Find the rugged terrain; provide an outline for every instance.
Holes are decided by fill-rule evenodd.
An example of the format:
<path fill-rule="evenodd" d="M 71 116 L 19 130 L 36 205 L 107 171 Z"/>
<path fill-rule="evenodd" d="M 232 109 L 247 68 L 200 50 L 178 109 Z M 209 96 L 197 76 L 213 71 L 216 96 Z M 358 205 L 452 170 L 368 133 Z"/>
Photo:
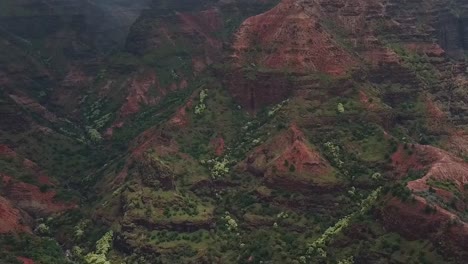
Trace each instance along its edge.
<path fill-rule="evenodd" d="M 0 2 L 0 263 L 418 263 L 465 263 L 468 258 L 468 118 L 468 64 L 468 5 L 462 0 L 151 0 L 143 1 L 29 0 Z"/>

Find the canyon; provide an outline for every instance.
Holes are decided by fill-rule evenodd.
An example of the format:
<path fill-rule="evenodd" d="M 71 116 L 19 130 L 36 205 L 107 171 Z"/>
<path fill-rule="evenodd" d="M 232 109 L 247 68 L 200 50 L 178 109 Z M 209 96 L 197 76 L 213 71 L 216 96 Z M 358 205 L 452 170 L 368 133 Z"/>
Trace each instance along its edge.
<path fill-rule="evenodd" d="M 0 238 L 2 263 L 93 263 L 94 256 L 111 263 L 464 263 L 468 256 L 467 174 L 468 76 L 468 4 L 461 0 L 142 0 L 136 1 L 40 0 L 3 1 L 0 5 Z"/>

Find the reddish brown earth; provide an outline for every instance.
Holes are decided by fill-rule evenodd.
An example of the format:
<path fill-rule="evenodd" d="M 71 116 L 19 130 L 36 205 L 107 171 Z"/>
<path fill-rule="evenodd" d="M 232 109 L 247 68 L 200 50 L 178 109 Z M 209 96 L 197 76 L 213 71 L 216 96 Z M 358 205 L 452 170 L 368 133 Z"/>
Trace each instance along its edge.
<path fill-rule="evenodd" d="M 83 70 L 78 67 L 74 66 L 71 66 L 67 74 L 62 82 L 62 85 L 72 87 L 79 87 L 83 85 L 87 85 L 91 82 L 93 78 L 87 75 Z"/>
<path fill-rule="evenodd" d="M 122 106 L 120 112 L 120 117 L 124 118 L 128 116 L 138 112 L 140 108 L 140 104 L 149 104 L 154 103 L 154 99 L 148 97 L 148 92 L 151 88 L 155 89 L 157 84 L 156 74 L 153 72 L 148 73 L 144 73 L 140 74 L 132 79 L 129 86 L 129 92 L 126 98 L 125 102 Z"/>
<path fill-rule="evenodd" d="M 372 102 L 371 102 L 370 98 L 364 91 L 360 91 L 359 94 L 359 101 L 363 104 L 366 109 L 370 110 L 374 110 L 379 106 L 376 103 Z"/>
<path fill-rule="evenodd" d="M 447 203 L 450 203 L 457 191 L 462 197 L 465 190 L 465 185 L 468 184 L 468 164 L 461 159 L 443 150 L 431 146 L 416 145 L 409 146 L 407 150 L 401 147 L 398 150 L 392 157 L 394 169 L 397 177 L 404 177 L 409 170 L 420 171 L 426 171 L 425 175 L 417 179 L 408 182 L 407 187 L 415 194 L 431 190 L 434 194 Z M 430 185 L 432 182 L 447 183 L 454 186 L 455 190 L 449 190 Z M 457 207 L 463 210 L 467 208 L 462 198 L 458 203 Z M 411 156 L 407 152 L 412 152 Z"/>
<path fill-rule="evenodd" d="M 119 111 L 119 117 L 110 128 L 106 132 L 106 136 L 111 136 L 114 128 L 121 127 L 123 121 L 121 120 L 131 116 L 139 112 L 142 106 L 150 106 L 159 103 L 168 93 L 188 88 L 188 82 L 186 79 L 182 79 L 176 82 L 170 84 L 166 87 L 161 87 L 156 71 L 148 70 L 136 74 L 128 80 L 128 92 L 124 102 Z M 109 91 L 109 87 L 112 83 L 107 82 L 101 90 L 102 94 Z"/>
<path fill-rule="evenodd" d="M 17 153 L 6 145 L 1 145 L 0 143 L 0 156 L 4 156 L 17 159 L 23 164 L 24 168 L 35 176 L 38 183 L 51 186 L 55 185 L 41 168 L 34 162 L 28 159 L 20 157 Z M 1 171 L 0 174 L 1 176 Z"/>
<path fill-rule="evenodd" d="M 296 87 L 293 83 L 288 82 L 282 72 L 292 72 L 299 75 L 315 73 L 319 72 L 337 76 L 341 76 L 355 69 L 359 62 L 365 61 L 378 71 L 382 69 L 383 76 L 390 71 L 387 67 L 400 67 L 401 61 L 398 55 L 380 42 L 376 30 L 383 23 L 387 23 L 387 27 L 400 28 L 396 22 L 385 19 L 385 8 L 382 1 L 358 0 L 317 1 L 305 0 L 301 1 L 283 0 L 274 8 L 264 13 L 251 17 L 244 21 L 235 35 L 232 57 L 238 68 L 230 72 L 226 82 L 234 99 L 242 106 L 253 113 L 265 106 L 278 103 L 287 98 Z M 258 69 L 255 77 L 246 76 L 246 72 L 242 70 L 251 67 Z M 436 47 L 431 47 L 432 53 L 436 53 Z"/>
<path fill-rule="evenodd" d="M 214 8 L 194 13 L 176 13 L 181 23 L 181 27 L 185 35 L 190 37 L 192 44 L 197 45 L 200 50 L 199 54 L 194 54 L 192 58 L 192 66 L 195 73 L 199 73 L 205 69 L 208 65 L 212 64 L 222 48 L 222 42 L 215 36 L 223 27 L 223 20 L 218 10 Z"/>
<path fill-rule="evenodd" d="M 445 54 L 445 50 L 441 48 L 438 44 L 432 43 L 407 43 L 406 45 L 405 43 L 405 48 L 410 51 L 416 53 L 423 55 L 427 55 L 429 57 L 443 57 Z"/>
<path fill-rule="evenodd" d="M 373 0 L 322 0 L 318 1 L 306 0 L 301 1 L 283 0 L 279 5 L 267 12 L 250 18 L 243 23 L 237 34 L 234 46 L 235 52 L 233 56 L 240 65 L 247 63 L 254 63 L 267 68 L 291 70 L 295 72 L 306 72 L 317 71 L 337 75 L 341 75 L 350 70 L 359 61 L 358 57 L 377 68 L 383 65 L 396 65 L 400 64 L 399 56 L 380 41 L 378 31 L 385 27 L 390 32 L 394 31 L 399 34 L 407 33 L 402 25 L 388 17 L 385 1 Z M 419 51 L 431 57 L 440 57 L 445 53 L 437 44 L 412 42 L 407 44 L 410 49 Z M 344 47 L 353 48 L 354 52 L 348 52 Z"/>
<path fill-rule="evenodd" d="M 128 175 L 128 171 L 130 166 L 135 160 L 142 159 L 143 155 L 147 151 L 153 146 L 159 142 L 161 133 L 155 128 L 150 128 L 139 135 L 134 141 L 132 145 L 129 150 L 131 154 L 130 158 L 126 159 L 126 162 L 123 169 L 121 170 L 112 182 L 112 186 L 118 186 L 124 183 Z"/>
<path fill-rule="evenodd" d="M 425 102 L 426 114 L 429 130 L 431 133 L 438 134 L 450 134 L 448 135 L 456 134 L 456 130 L 454 128 L 450 123 L 447 113 L 442 110 L 441 107 L 430 98 L 426 98 Z"/>
<path fill-rule="evenodd" d="M 431 213 L 427 211 L 428 202 L 423 198 L 416 196 L 414 201 L 402 202 L 397 198 L 390 199 L 382 210 L 381 217 L 384 224 L 390 231 L 395 231 L 412 240 L 421 239 L 428 239 L 442 248 L 445 254 L 457 257 L 460 259 L 467 259 L 468 255 L 465 247 L 468 243 L 468 227 L 467 223 L 460 221 L 458 217 L 452 213 L 440 207 L 431 205 L 435 211 Z"/>
<path fill-rule="evenodd" d="M 177 111 L 174 115 L 168 122 L 169 125 L 174 127 L 177 128 L 181 128 L 186 127 L 189 123 L 188 111 L 191 111 L 193 108 L 193 99 L 190 99 L 187 103 L 177 110 Z"/>
<path fill-rule="evenodd" d="M 230 72 L 228 78 L 227 76 L 226 84 L 229 88 L 231 95 L 235 101 L 248 111 L 255 112 L 263 107 L 281 102 L 290 96 L 294 88 L 291 82 L 289 81 L 284 73 L 260 72 L 255 73 L 255 78 L 251 78 L 247 77 L 247 72 L 240 70 L 235 70 Z"/>
<path fill-rule="evenodd" d="M 465 131 L 461 130 L 454 132 L 447 140 L 444 144 L 444 148 L 449 150 L 453 153 L 456 154 L 461 157 L 466 156 L 468 156 L 468 135 Z"/>
<path fill-rule="evenodd" d="M 425 103 L 426 103 L 427 114 L 431 121 L 436 122 L 441 120 L 445 120 L 447 117 L 446 113 L 443 112 L 431 99 L 427 98 Z"/>
<path fill-rule="evenodd" d="M 111 138 L 113 134 L 114 129 L 116 128 L 120 128 L 124 126 L 125 122 L 122 121 L 114 123 L 111 127 L 107 128 L 104 134 L 105 137 L 107 138 Z"/>
<path fill-rule="evenodd" d="M 0 197 L 0 234 L 4 233 L 15 232 L 24 232 L 31 233 L 31 228 L 23 224 L 23 217 L 20 211 L 13 206 L 10 201 L 1 196 Z"/>
<path fill-rule="evenodd" d="M 435 160 L 430 166 L 426 176 L 408 183 L 408 188 L 413 191 L 416 192 L 424 191 L 429 189 L 427 182 L 430 180 L 453 183 L 461 191 L 463 191 L 465 185 L 468 184 L 468 164 L 461 159 L 443 150 L 430 146 L 422 146 L 418 145 L 416 149 L 417 152 L 421 152 Z"/>
<path fill-rule="evenodd" d="M 396 231 L 411 239 L 428 239 L 442 247 L 446 254 L 453 255 L 463 259 L 468 257 L 464 246 L 468 241 L 468 225 L 458 214 L 467 210 L 465 188 L 468 181 L 468 164 L 461 159 L 446 151 L 431 146 L 415 145 L 410 147 L 412 154 L 410 155 L 400 146 L 398 150 L 391 158 L 397 175 L 403 176 L 410 169 L 428 171 L 423 177 L 407 182 L 407 188 L 413 193 L 411 201 L 402 202 L 397 198 L 390 198 L 382 210 L 382 220 L 389 229 Z M 456 201 L 454 208 L 448 209 L 443 208 L 441 204 L 428 201 L 423 195 L 428 192 L 447 204 Z M 447 186 L 454 186 L 455 190 L 449 190 L 431 185 L 431 182 L 451 183 Z"/>
<path fill-rule="evenodd" d="M 343 75 L 356 63 L 352 56 L 337 44 L 331 34 L 326 31 L 320 23 L 321 12 L 318 8 L 293 0 L 283 0 L 274 8 L 262 14 L 247 19 L 241 26 L 236 35 L 233 47 L 235 51 L 233 56 L 239 65 L 254 63 L 261 67 L 276 69 L 286 69 L 301 73 L 316 71 L 336 75 Z"/>
<path fill-rule="evenodd" d="M 60 105 L 66 112 L 71 113 L 79 106 L 79 102 L 78 98 L 82 97 L 83 93 L 88 87 L 92 86 L 94 80 L 95 74 L 86 73 L 81 66 L 74 65 L 70 65 L 70 66 L 66 75 L 60 83 L 58 88 L 53 91 L 51 99 L 54 103 Z"/>
<path fill-rule="evenodd" d="M 414 145 L 408 145 L 406 150 L 401 144 L 395 153 L 391 157 L 393 169 L 394 173 L 397 178 L 401 178 L 405 177 L 410 170 L 417 171 L 423 170 L 426 166 L 426 165 L 432 161 L 431 157 L 418 152 L 414 152 Z"/>
<path fill-rule="evenodd" d="M 143 160 L 146 152 L 152 149 L 157 151 L 158 156 L 163 156 L 180 155 L 183 157 L 188 158 L 188 156 L 180 152 L 177 144 L 173 138 L 167 133 L 155 128 L 150 128 L 141 134 L 133 141 L 129 150 L 131 154 L 129 158 L 127 159 L 123 169 L 112 182 L 113 187 L 124 183 L 128 175 L 128 171 L 131 164 L 138 160 Z"/>
<path fill-rule="evenodd" d="M 6 145 L 0 144 L 0 155 L 3 155 L 9 157 L 15 157 L 17 156 L 15 151 L 10 148 Z"/>
<path fill-rule="evenodd" d="M 66 211 L 78 207 L 74 204 L 66 204 L 55 201 L 56 191 L 41 191 L 39 187 L 34 185 L 19 181 L 10 176 L 0 172 L 1 187 L 0 190 L 0 233 L 11 232 L 31 232 L 32 216 L 36 216 L 43 217 L 55 213 Z M 32 175 L 37 183 L 41 185 L 56 186 L 39 166 L 35 163 L 28 159 L 23 158 L 6 145 L 0 145 L 0 156 L 7 157 L 15 159 L 24 166 L 24 170 Z"/>
<path fill-rule="evenodd" d="M 325 188 L 333 186 L 334 173 L 333 169 L 328 163 L 307 141 L 304 135 L 295 124 L 290 127 L 290 128 L 252 151 L 244 162 L 240 165 L 239 169 L 248 171 L 254 174 L 263 176 L 267 182 L 276 187 L 281 187 L 293 190 L 304 190 L 316 186 L 320 186 Z"/>
<path fill-rule="evenodd" d="M 23 264 L 35 264 L 35 262 L 31 259 L 23 257 L 17 257 L 18 260 L 23 262 Z"/>
<path fill-rule="evenodd" d="M 219 157 L 220 156 L 222 156 L 225 150 L 225 143 L 223 138 L 222 137 L 218 137 L 211 140 L 210 145 L 214 151 L 215 155 Z"/>
<path fill-rule="evenodd" d="M 185 33 L 193 36 L 197 38 L 202 39 L 210 48 L 220 49 L 222 44 L 214 35 L 216 33 L 221 29 L 222 29 L 223 21 L 217 9 L 210 9 L 199 12 L 195 14 L 185 13 L 177 13 L 178 17 L 182 23 L 182 29 Z"/>
<path fill-rule="evenodd" d="M 41 215 L 43 216 L 75 208 L 78 206 L 74 204 L 66 204 L 55 201 L 56 191 L 51 191 L 41 192 L 40 187 L 26 183 L 17 181 L 7 175 L 3 175 L 2 179 L 3 183 L 3 189 L 6 198 L 7 198 L 17 207 L 33 215 Z"/>

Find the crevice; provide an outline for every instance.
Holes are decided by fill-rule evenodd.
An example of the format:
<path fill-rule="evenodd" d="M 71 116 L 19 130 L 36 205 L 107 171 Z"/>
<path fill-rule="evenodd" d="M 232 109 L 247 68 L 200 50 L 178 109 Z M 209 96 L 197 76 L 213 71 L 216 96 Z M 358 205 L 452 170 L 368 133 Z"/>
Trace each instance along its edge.
<path fill-rule="evenodd" d="M 250 87 L 250 107 L 252 111 L 253 111 L 257 110 L 255 108 L 255 93 L 254 89 L 255 89 L 254 87 Z"/>
<path fill-rule="evenodd" d="M 457 19 L 458 21 L 457 25 L 458 27 L 457 29 L 459 37 L 459 42 L 460 46 L 463 50 L 467 50 L 468 48 L 468 43 L 466 43 L 466 36 L 464 18 L 461 18 L 461 17 Z"/>

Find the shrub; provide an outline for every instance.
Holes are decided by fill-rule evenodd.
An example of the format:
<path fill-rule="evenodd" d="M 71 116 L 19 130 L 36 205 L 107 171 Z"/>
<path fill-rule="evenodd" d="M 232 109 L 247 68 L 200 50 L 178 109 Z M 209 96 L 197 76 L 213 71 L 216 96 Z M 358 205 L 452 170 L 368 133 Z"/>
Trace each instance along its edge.
<path fill-rule="evenodd" d="M 340 113 L 340 114 L 345 112 L 345 109 L 343 104 L 342 103 L 338 103 L 337 108 L 338 113 Z"/>
<path fill-rule="evenodd" d="M 46 224 L 42 223 L 38 225 L 35 230 L 34 230 L 36 234 L 41 235 L 48 235 L 50 233 L 50 229 L 49 228 Z"/>
<path fill-rule="evenodd" d="M 110 264 L 110 261 L 108 261 L 106 256 L 111 247 L 111 243 L 113 238 L 113 231 L 111 230 L 106 233 L 103 237 L 96 242 L 96 251 L 92 252 L 88 254 L 84 257 L 85 262 L 89 264 Z"/>

